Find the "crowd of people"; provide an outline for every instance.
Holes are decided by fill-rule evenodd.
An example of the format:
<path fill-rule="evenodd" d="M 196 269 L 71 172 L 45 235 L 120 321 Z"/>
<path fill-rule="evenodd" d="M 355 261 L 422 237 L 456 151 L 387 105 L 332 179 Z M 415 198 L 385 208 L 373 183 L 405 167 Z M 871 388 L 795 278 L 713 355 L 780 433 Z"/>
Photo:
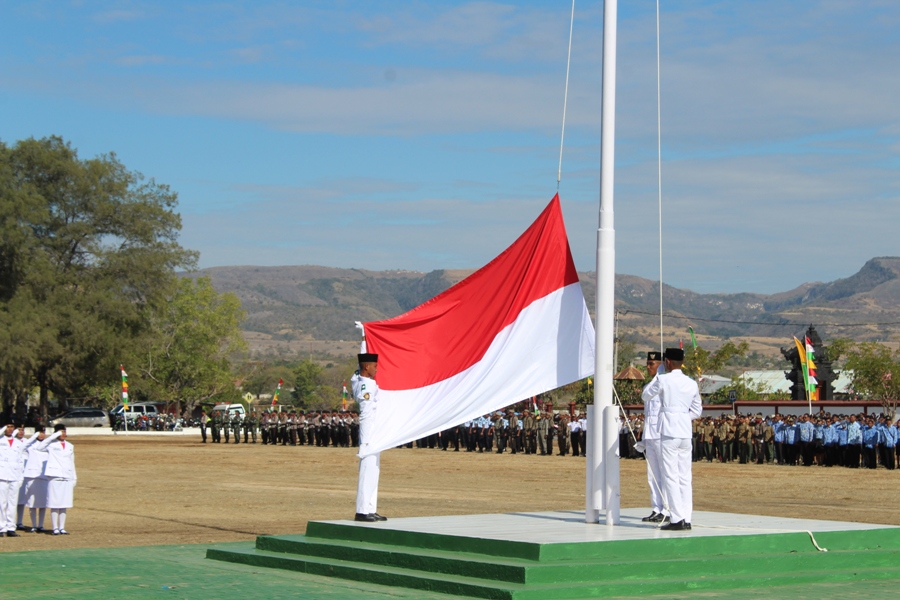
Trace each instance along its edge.
<path fill-rule="evenodd" d="M 893 471 L 900 460 L 900 420 L 894 423 L 884 415 L 841 415 L 821 412 L 797 416 L 771 415 L 727 415 L 720 417 L 705 417 L 694 421 L 692 437 L 693 461 L 753 463 L 801 466 L 835 466 L 876 469 L 879 465 Z M 637 414 L 623 420 L 620 429 L 620 457 L 636 459 L 644 457 L 634 446 L 643 438 L 644 414 Z"/>
<path fill-rule="evenodd" d="M 409 443 L 405 447 L 429 448 L 447 451 L 486 452 L 551 455 L 556 450 L 558 455 L 586 456 L 586 416 L 582 413 L 571 414 L 565 413 L 555 414 L 551 411 L 515 411 L 510 409 L 479 417 L 462 424 Z M 305 445 L 324 447 L 359 447 L 359 414 L 351 411 L 317 411 L 289 410 L 258 413 L 254 411 L 244 417 L 237 412 L 229 416 L 217 411 L 210 417 L 204 412 L 200 419 L 201 441 L 205 443 L 255 443 L 290 446 Z"/>
<path fill-rule="evenodd" d="M 7 424 L 0 432 L 0 537 L 20 537 L 19 530 L 34 533 L 51 533 L 55 535 L 67 535 L 66 526 L 67 510 L 73 506 L 74 489 L 77 481 L 74 458 L 74 447 L 67 439 L 65 425 L 57 424 L 53 435 L 46 435 L 43 427 L 37 426 L 33 435 L 26 439 L 23 425 Z M 47 532 L 44 528 L 46 509 L 50 509 L 52 530 Z M 25 527 L 24 516 L 26 507 L 30 513 L 31 527 Z"/>
<path fill-rule="evenodd" d="M 896 424 L 883 415 L 835 415 L 821 413 L 801 416 L 726 415 L 719 417 L 704 417 L 693 421 L 692 451 L 693 461 L 726 462 L 813 466 L 834 466 L 895 469 L 900 462 L 900 419 Z M 483 416 L 407 444 L 408 448 L 427 448 L 453 451 L 585 456 L 587 425 L 585 413 L 516 411 L 506 410 Z M 288 446 L 359 447 L 359 415 L 352 411 L 309 411 L 297 410 L 226 416 L 201 417 L 201 434 L 203 443 L 257 443 Z M 620 457 L 630 459 L 645 458 L 634 446 L 643 439 L 644 415 L 640 413 L 621 418 L 619 437 Z"/>

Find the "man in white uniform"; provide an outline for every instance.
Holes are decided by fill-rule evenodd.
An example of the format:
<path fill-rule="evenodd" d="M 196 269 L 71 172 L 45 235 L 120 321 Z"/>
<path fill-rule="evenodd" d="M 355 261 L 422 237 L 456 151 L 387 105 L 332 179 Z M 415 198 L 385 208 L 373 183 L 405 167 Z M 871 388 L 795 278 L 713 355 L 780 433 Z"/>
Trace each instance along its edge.
<path fill-rule="evenodd" d="M 668 515 L 665 505 L 662 488 L 663 482 L 660 437 L 658 426 L 660 404 L 659 395 L 648 396 L 647 392 L 656 381 L 658 369 L 662 361 L 661 351 L 648 351 L 646 364 L 648 372 L 653 379 L 644 388 L 642 395 L 644 406 L 644 424 L 642 440 L 644 454 L 646 461 L 652 511 L 650 515 L 642 519 L 643 522 L 661 523 Z"/>
<path fill-rule="evenodd" d="M 369 522 L 386 521 L 387 519 L 377 513 L 378 482 L 380 473 L 380 453 L 362 456 L 367 451 L 376 421 L 378 396 L 378 387 L 375 379 L 377 368 L 378 355 L 365 352 L 365 339 L 363 335 L 362 352 L 358 355 L 359 371 L 350 379 L 353 393 L 360 406 L 359 417 L 359 431 L 360 459 L 355 521 Z"/>
<path fill-rule="evenodd" d="M 658 395 L 660 404 L 658 424 L 662 457 L 663 489 L 670 513 L 670 521 L 659 529 L 670 531 L 690 530 L 692 513 L 692 420 L 699 417 L 703 411 L 697 383 L 681 371 L 685 352 L 677 348 L 666 348 L 664 355 L 665 369 L 659 368 L 657 377 L 647 386 L 642 395 L 645 400 Z"/>
<path fill-rule="evenodd" d="M 0 537 L 18 537 L 14 525 L 11 530 L 7 531 L 9 499 L 13 497 L 14 490 L 16 501 L 18 490 L 18 477 L 17 466 L 19 453 L 15 445 L 14 433 L 16 428 L 14 424 L 9 424 L 1 431 L 0 440 Z"/>

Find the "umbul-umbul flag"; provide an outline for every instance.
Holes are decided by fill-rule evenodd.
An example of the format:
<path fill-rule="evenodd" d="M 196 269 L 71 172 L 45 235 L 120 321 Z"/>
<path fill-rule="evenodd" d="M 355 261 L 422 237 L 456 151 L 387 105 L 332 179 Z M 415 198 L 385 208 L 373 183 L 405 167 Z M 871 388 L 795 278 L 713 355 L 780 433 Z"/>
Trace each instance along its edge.
<path fill-rule="evenodd" d="M 557 195 L 528 229 L 510 247 L 484 267 L 436 297 L 402 315 L 386 320 L 364 324 L 367 351 L 380 355 L 376 379 L 379 388 L 377 416 L 367 454 L 373 454 L 429 435 L 594 374 L 594 331 L 570 251 Z"/>

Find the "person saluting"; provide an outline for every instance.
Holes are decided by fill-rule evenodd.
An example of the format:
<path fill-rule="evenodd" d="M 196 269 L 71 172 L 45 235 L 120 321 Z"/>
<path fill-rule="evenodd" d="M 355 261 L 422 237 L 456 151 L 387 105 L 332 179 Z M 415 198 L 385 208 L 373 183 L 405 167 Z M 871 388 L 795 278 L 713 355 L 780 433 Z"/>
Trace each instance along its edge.
<path fill-rule="evenodd" d="M 690 530 L 692 514 L 692 420 L 700 417 L 703 409 L 697 383 L 682 372 L 684 350 L 677 348 L 667 348 L 663 354 L 664 365 L 659 367 L 656 378 L 643 390 L 642 397 L 646 403 L 655 396 L 659 396 L 659 413 L 657 423 L 661 447 L 664 495 L 669 505 L 670 521 L 662 526 L 661 530 L 673 531 Z"/>

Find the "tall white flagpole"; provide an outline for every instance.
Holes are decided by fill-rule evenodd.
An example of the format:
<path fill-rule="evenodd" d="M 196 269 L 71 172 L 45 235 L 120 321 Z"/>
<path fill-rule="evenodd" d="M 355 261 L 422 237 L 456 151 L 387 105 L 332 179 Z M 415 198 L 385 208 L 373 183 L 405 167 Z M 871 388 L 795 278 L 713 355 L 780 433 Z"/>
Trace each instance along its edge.
<path fill-rule="evenodd" d="M 613 203 L 614 193 L 615 97 L 616 69 L 617 0 L 604 0 L 602 83 L 600 203 L 597 251 L 596 336 L 596 352 L 594 402 L 590 416 L 589 433 L 591 439 L 586 478 L 586 522 L 599 522 L 599 512 L 605 509 L 605 524 L 610 526 L 619 524 L 620 500 L 618 445 L 618 413 L 613 401 L 615 299 L 615 236 Z"/>

